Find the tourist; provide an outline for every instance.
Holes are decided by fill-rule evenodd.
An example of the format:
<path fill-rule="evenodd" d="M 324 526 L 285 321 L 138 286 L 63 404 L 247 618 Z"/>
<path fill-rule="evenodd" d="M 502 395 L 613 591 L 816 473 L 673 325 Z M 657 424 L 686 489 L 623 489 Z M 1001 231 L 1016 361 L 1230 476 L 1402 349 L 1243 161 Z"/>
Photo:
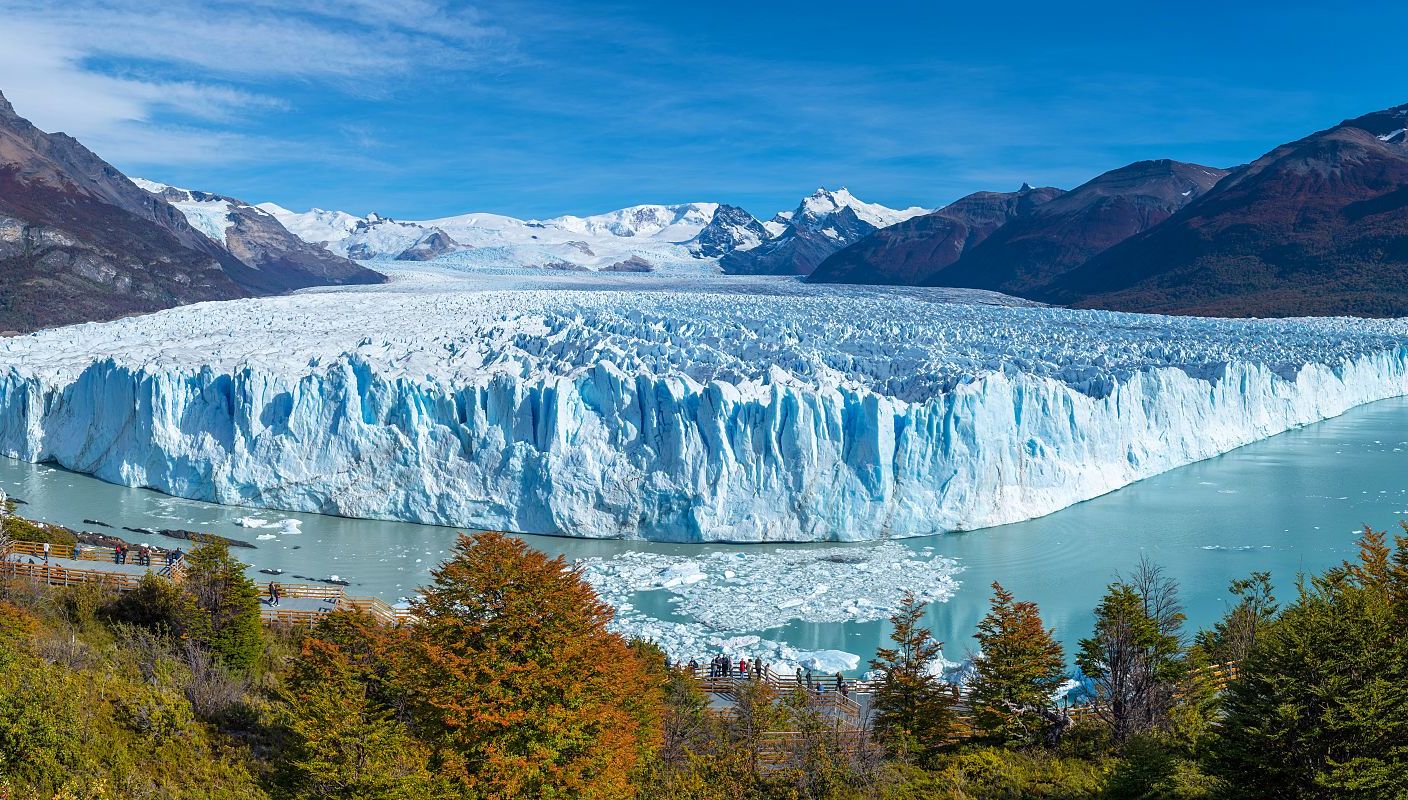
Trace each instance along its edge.
<path fill-rule="evenodd" d="M 45 564 L 49 563 L 50 557 L 50 553 L 51 545 L 47 542 L 43 542 L 43 557 Z"/>
<path fill-rule="evenodd" d="M 141 566 L 150 566 L 150 546 L 144 543 L 140 546 L 138 565 Z"/>
<path fill-rule="evenodd" d="M 76 561 L 80 560 L 81 552 L 81 547 L 80 543 L 76 542 L 73 547 L 72 559 Z"/>
<path fill-rule="evenodd" d="M 761 658 L 755 658 L 753 662 L 754 676 L 756 680 L 761 680 L 763 672 Z"/>
<path fill-rule="evenodd" d="M 725 654 L 720 657 L 723 659 L 722 664 L 724 677 L 728 678 L 732 677 L 732 662 Z"/>
<path fill-rule="evenodd" d="M 747 658 L 739 660 L 739 673 L 741 677 L 746 679 L 749 674 L 749 668 Z"/>
<path fill-rule="evenodd" d="M 280 603 L 280 589 L 277 583 L 270 581 L 268 588 L 271 607 L 277 607 Z"/>
<path fill-rule="evenodd" d="M 690 676 L 697 676 L 699 668 L 699 665 L 695 659 L 691 658 L 688 664 L 688 668 Z"/>
<path fill-rule="evenodd" d="M 805 682 L 808 689 L 812 688 L 814 684 L 813 679 L 812 671 L 808 668 L 805 673 Z"/>
<path fill-rule="evenodd" d="M 125 551 L 122 544 L 118 544 L 114 549 L 114 563 L 120 565 L 124 563 L 125 557 Z"/>

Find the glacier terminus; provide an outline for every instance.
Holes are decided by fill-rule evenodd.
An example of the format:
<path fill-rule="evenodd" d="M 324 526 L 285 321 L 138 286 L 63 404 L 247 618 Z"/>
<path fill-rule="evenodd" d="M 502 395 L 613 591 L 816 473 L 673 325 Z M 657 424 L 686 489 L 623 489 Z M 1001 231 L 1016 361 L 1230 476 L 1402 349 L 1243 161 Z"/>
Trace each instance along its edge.
<path fill-rule="evenodd" d="M 61 328 L 0 341 L 0 453 L 33 462 L 48 461 L 116 483 L 224 504 L 530 533 L 675 541 L 859 541 L 976 529 L 1040 516 L 1155 474 L 1387 397 L 1408 394 L 1408 321 L 1337 318 L 1242 321 L 1042 308 L 1001 295 L 967 290 L 840 287 L 804 284 L 794 279 L 678 274 L 553 275 L 396 265 L 386 286 L 307 290 L 288 296 L 192 305 L 144 316 Z"/>

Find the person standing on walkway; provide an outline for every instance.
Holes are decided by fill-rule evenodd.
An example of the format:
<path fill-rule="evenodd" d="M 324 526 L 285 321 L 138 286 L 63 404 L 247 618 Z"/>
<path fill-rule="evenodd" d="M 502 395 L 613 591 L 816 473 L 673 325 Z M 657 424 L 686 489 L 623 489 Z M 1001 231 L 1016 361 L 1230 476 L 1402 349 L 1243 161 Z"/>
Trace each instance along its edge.
<path fill-rule="evenodd" d="M 45 564 L 49 563 L 50 557 L 50 553 L 51 545 L 47 542 L 43 542 L 43 556 Z"/>
<path fill-rule="evenodd" d="M 270 581 L 268 588 L 271 607 L 277 607 L 280 603 L 280 589 L 276 582 Z"/>
<path fill-rule="evenodd" d="M 741 678 L 746 679 L 749 675 L 749 668 L 747 658 L 739 660 L 739 673 Z"/>

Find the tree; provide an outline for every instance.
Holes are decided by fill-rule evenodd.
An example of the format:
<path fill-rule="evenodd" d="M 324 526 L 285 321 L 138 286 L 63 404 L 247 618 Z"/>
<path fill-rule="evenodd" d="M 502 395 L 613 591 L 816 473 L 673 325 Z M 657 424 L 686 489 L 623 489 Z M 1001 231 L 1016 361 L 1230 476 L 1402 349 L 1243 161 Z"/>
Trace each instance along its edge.
<path fill-rule="evenodd" d="M 361 800 L 413 800 L 433 796 L 436 782 L 426 767 L 431 753 L 394 719 L 390 711 L 374 703 L 356 668 L 337 645 L 314 638 L 305 640 L 289 681 L 284 723 L 287 746 L 280 751 L 281 783 L 291 797 Z"/>
<path fill-rule="evenodd" d="M 1224 697 L 1225 716 L 1208 754 L 1209 769 L 1234 785 L 1234 796 L 1250 798 L 1408 798 L 1408 638 L 1402 634 L 1408 623 L 1408 537 L 1399 536 L 1390 548 L 1384 534 L 1365 529 L 1359 560 L 1300 583 L 1296 601 L 1261 632 Z"/>
<path fill-rule="evenodd" d="M 473 796 L 487 798 L 546 797 L 613 798 L 633 795 L 629 778 L 638 761 L 656 747 L 663 688 L 623 639 L 605 629 L 613 613 L 561 557 L 550 559 L 516 539 L 495 532 L 460 538 L 451 559 L 432 573 L 433 582 L 413 608 L 420 622 L 411 628 L 398 677 L 409 694 L 421 731 L 436 732 L 432 744 L 439 748 L 443 771 Z"/>
<path fill-rule="evenodd" d="M 263 651 L 263 638 L 261 625 L 259 595 L 255 586 L 244 573 L 245 566 L 230 555 L 228 547 L 221 542 L 200 545 L 187 556 L 182 587 L 194 598 L 195 606 L 206 615 L 208 627 L 201 642 L 225 666 L 236 669 L 247 669 L 255 664 Z"/>
<path fill-rule="evenodd" d="M 1253 572 L 1248 578 L 1232 580 L 1229 590 L 1239 601 L 1212 629 L 1200 632 L 1197 639 L 1198 646 L 1213 664 L 1240 663 L 1254 649 L 1258 636 L 1275 617 L 1278 610 L 1268 571 Z"/>
<path fill-rule="evenodd" d="M 1115 740 L 1122 743 L 1134 734 L 1154 732 L 1168 725 L 1179 680 L 1185 675 L 1181 629 L 1184 618 L 1177 596 L 1177 584 L 1165 576 L 1160 568 L 1143 559 L 1130 580 L 1112 583 L 1097 609 L 1093 635 L 1081 641 L 1077 664 L 1094 682 L 1102 718 L 1109 724 Z"/>
<path fill-rule="evenodd" d="M 160 635 L 179 640 L 206 641 L 210 636 L 210 614 L 198 607 L 192 594 L 170 580 L 147 571 L 140 580 L 137 587 L 121 594 L 105 608 L 105 617 L 114 622 L 122 622 L 150 629 Z"/>
<path fill-rule="evenodd" d="M 931 631 L 919 625 L 927 606 L 907 591 L 898 610 L 890 619 L 893 629 L 890 637 L 896 647 L 879 649 L 870 666 L 884 675 L 872 698 L 873 722 L 877 735 L 894 757 L 926 763 L 946 744 L 954 719 L 952 693 L 931 671 L 942 651 L 942 643 L 934 639 Z"/>
<path fill-rule="evenodd" d="M 1012 594 L 994 581 L 990 611 L 979 624 L 976 636 L 982 654 L 976 659 L 970 699 L 977 726 L 999 741 L 1023 745 L 1035 743 L 1046 734 L 1048 739 L 1059 736 L 1064 718 L 1056 713 L 1052 696 L 1065 679 L 1064 652 L 1051 631 L 1044 628 L 1036 604 L 1028 602 L 1015 602 Z"/>

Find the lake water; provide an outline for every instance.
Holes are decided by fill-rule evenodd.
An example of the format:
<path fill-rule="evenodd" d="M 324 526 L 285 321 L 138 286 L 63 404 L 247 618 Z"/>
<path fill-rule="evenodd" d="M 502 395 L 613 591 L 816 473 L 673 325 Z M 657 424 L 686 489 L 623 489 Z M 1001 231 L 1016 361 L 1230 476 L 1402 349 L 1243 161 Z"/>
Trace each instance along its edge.
<path fill-rule="evenodd" d="M 1392 527 L 1408 514 L 1408 399 L 1394 399 L 1353 410 L 1338 418 L 1294 431 L 1144 481 L 1040 519 L 974 532 L 901 540 L 917 552 L 929 548 L 960 562 L 959 588 L 948 601 L 932 606 L 928 620 L 955 661 L 972 646 L 972 629 L 985 610 L 991 581 L 999 580 L 1019 598 L 1035 601 L 1068 649 L 1090 629 L 1091 611 L 1108 583 L 1147 554 L 1180 582 L 1191 626 L 1204 626 L 1224 613 L 1228 581 L 1256 570 L 1271 570 L 1282 597 L 1290 597 L 1297 574 L 1318 571 L 1353 555 L 1360 526 Z M 76 528 L 104 531 L 84 518 L 121 526 L 202 530 L 254 542 L 258 549 L 234 551 L 255 569 L 268 568 L 317 579 L 335 575 L 350 582 L 353 594 L 375 594 L 391 602 L 414 593 L 453 544 L 457 531 L 438 527 L 234 508 L 171 498 L 155 492 L 114 486 L 82 474 L 0 458 L 0 488 L 25 501 L 22 514 Z M 795 623 L 757 633 L 800 649 L 839 649 L 869 658 L 886 633 L 885 623 Z M 776 549 L 780 545 L 674 545 L 525 536 L 534 547 L 572 559 L 642 549 L 673 555 L 748 549 Z M 632 599 L 640 609 L 665 620 L 676 617 L 665 592 L 644 592 Z M 283 520 L 298 520 L 300 533 L 272 526 Z M 240 526 L 237 521 L 247 516 L 271 527 Z"/>

